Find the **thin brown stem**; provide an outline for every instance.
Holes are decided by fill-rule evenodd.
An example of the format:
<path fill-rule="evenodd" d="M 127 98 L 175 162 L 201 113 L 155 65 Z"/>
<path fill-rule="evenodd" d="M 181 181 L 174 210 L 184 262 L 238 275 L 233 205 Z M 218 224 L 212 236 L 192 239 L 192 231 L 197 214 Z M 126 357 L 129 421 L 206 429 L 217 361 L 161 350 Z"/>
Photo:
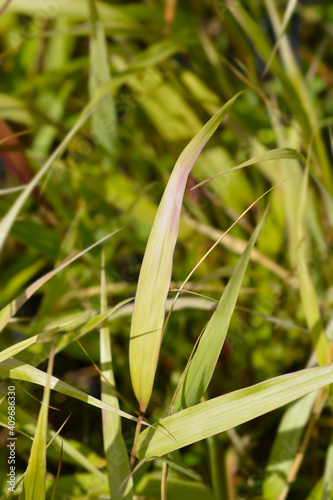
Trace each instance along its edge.
<path fill-rule="evenodd" d="M 0 15 L 2 15 L 11 2 L 13 0 L 6 0 L 6 1 L 2 7 L 0 9 Z"/>
<path fill-rule="evenodd" d="M 131 453 L 131 457 L 130 464 L 132 469 L 133 469 L 135 462 L 136 459 L 135 452 L 137 440 L 141 430 L 143 417 L 144 417 L 144 412 L 140 411 L 139 420 L 139 421 L 137 424 L 134 439 L 133 445 Z"/>
<path fill-rule="evenodd" d="M 167 486 L 168 468 L 168 464 L 165 462 L 163 462 L 162 474 L 161 485 L 161 500 L 167 500 Z"/>

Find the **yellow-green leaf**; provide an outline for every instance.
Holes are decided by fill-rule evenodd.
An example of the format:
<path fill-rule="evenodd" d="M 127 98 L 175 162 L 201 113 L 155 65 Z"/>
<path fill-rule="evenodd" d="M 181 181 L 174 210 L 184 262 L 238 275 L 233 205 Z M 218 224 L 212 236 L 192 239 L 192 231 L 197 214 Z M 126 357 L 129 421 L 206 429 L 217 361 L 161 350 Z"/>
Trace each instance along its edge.
<path fill-rule="evenodd" d="M 21 380 L 40 385 L 45 387 L 47 382 L 47 374 L 44 372 L 28 364 L 22 362 L 13 358 L 0 362 L 0 376 L 7 378 L 11 378 L 15 380 Z M 117 408 L 111 406 L 94 397 L 89 395 L 66 383 L 51 375 L 50 382 L 50 388 L 60 393 L 74 398 L 101 409 L 115 413 L 120 416 L 136 422 L 140 421 L 139 419 Z M 150 425 L 144 422 L 143 421 L 143 425 Z"/>
<path fill-rule="evenodd" d="M 130 468 L 129 459 L 122 433 L 121 418 L 116 414 L 102 410 L 103 437 L 104 449 L 107 465 L 107 471 L 111 498 L 121 498 L 124 500 L 130 500 L 132 497 L 133 482 L 132 477 L 128 480 L 121 493 L 121 495 L 117 496 L 118 489 L 126 477 L 130 476 Z M 101 400 L 109 405 L 119 409 L 119 401 L 111 386 L 115 386 L 115 380 L 114 376 L 110 332 L 109 326 L 100 328 L 100 342 L 101 380 Z M 104 250 L 102 256 L 101 283 L 101 315 L 107 313 L 107 306 L 106 283 L 104 259 Z"/>
<path fill-rule="evenodd" d="M 111 79 L 110 64 L 108 58 L 108 53 L 104 30 L 98 12 L 96 0 L 89 0 L 90 10 L 91 33 L 90 40 L 90 66 L 89 81 L 90 99 L 93 100 L 99 88 Z M 95 141 L 99 143 L 110 155 L 114 155 L 115 151 L 115 145 L 117 136 L 116 115 L 113 101 L 109 93 L 101 99 L 93 113 L 92 118 L 92 130 Z"/>
<path fill-rule="evenodd" d="M 177 238 L 182 204 L 185 189 L 188 176 L 198 156 L 239 94 L 237 94 L 222 107 L 206 124 L 183 151 L 174 168 L 160 203 L 148 241 L 140 273 L 136 295 L 131 327 L 130 352 L 130 362 L 131 378 L 135 394 L 140 404 L 140 410 L 144 412 L 150 400 L 160 348 L 165 311 L 165 306 L 171 278 L 173 254 Z"/>
<path fill-rule="evenodd" d="M 48 414 L 50 395 L 50 382 L 54 361 L 54 351 L 52 347 L 49 361 L 43 398 L 41 407 L 38 418 L 36 430 L 30 454 L 28 465 L 23 482 L 23 488 L 20 496 L 20 500 L 38 500 L 45 497 L 45 484 L 47 467 L 46 466 L 47 425 L 48 421 Z"/>
<path fill-rule="evenodd" d="M 232 315 L 234 311 L 241 286 L 248 263 L 250 259 L 251 253 L 257 239 L 267 212 L 257 226 L 250 239 L 245 251 L 239 259 L 230 279 L 223 293 L 217 308 L 209 321 L 183 379 L 177 397 L 174 409 L 175 412 L 198 403 L 208 387 L 227 334 Z"/>
<path fill-rule="evenodd" d="M 325 366 L 308 369 L 270 379 L 262 383 L 221 396 L 181 411 L 165 418 L 155 424 L 156 430 L 146 430 L 141 433 L 137 441 L 136 454 L 139 459 L 151 456 L 161 456 L 173 451 L 229 429 L 246 422 L 291 402 L 307 394 L 333 382 L 333 364 Z M 169 436 L 156 432 L 158 428 Z"/>

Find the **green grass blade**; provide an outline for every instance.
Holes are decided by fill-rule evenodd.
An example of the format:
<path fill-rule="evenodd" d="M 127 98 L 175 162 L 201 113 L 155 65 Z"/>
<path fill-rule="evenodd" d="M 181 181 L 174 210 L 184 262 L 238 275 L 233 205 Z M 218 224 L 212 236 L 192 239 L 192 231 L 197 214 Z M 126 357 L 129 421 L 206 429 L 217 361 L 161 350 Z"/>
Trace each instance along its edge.
<path fill-rule="evenodd" d="M 239 95 L 238 93 L 234 98 L 228 101 L 209 121 L 192 140 L 179 157 L 170 178 L 157 212 L 150 234 L 141 268 L 136 295 L 131 327 L 130 351 L 129 356 L 131 376 L 134 391 L 140 405 L 140 410 L 144 412 L 150 400 L 159 353 L 165 312 L 165 306 L 171 278 L 173 254 L 177 238 L 182 204 L 185 189 L 188 176 L 198 156 L 206 143 L 210 138 L 233 103 Z"/>
<path fill-rule="evenodd" d="M 305 216 L 307 203 L 308 191 L 309 163 L 303 175 L 303 180 L 299 203 L 297 245 L 297 250 L 296 254 L 297 260 L 296 274 L 299 280 L 300 288 L 300 294 L 304 313 L 308 327 L 311 332 L 312 341 L 319 365 L 323 365 L 327 363 L 329 352 L 329 345 L 324 331 L 316 292 L 308 266 L 308 254 L 307 235 L 305 223 Z"/>
<path fill-rule="evenodd" d="M 287 409 L 280 423 L 266 470 L 266 475 L 264 483 L 264 498 L 267 500 L 274 500 L 278 498 L 286 485 L 288 475 L 297 453 L 305 427 L 311 414 L 312 409 L 318 393 L 313 392 L 297 401 Z"/>
<path fill-rule="evenodd" d="M 91 29 L 90 44 L 90 69 L 89 80 L 90 100 L 92 101 L 100 87 L 111 80 L 110 65 L 108 58 L 108 51 L 103 27 L 98 13 L 96 0 L 89 0 Z M 92 130 L 95 135 L 95 139 L 111 156 L 115 155 L 117 134 L 116 115 L 113 101 L 109 93 L 101 99 L 93 113 L 92 118 Z"/>
<path fill-rule="evenodd" d="M 299 153 L 295 150 L 291 148 L 279 148 L 263 153 L 252 158 L 234 167 L 229 170 L 221 172 L 221 173 L 203 181 L 195 185 L 191 190 L 191 191 L 196 189 L 213 180 L 223 175 L 226 175 L 231 172 L 245 168 L 245 167 L 264 162 L 269 161 L 281 159 L 290 159 L 299 160 L 305 162 L 304 156 Z"/>
<path fill-rule="evenodd" d="M 73 257 L 69 259 L 64 261 L 55 269 L 51 271 L 36 281 L 26 289 L 24 293 L 12 301 L 0 311 L 0 333 L 9 321 L 16 313 L 23 304 L 38 290 L 55 275 L 70 264 L 79 258 L 91 249 L 105 241 L 110 237 L 111 237 L 121 230 L 119 229 L 109 235 L 101 239 L 97 242 L 77 254 Z"/>
<path fill-rule="evenodd" d="M 127 482 L 121 493 L 117 496 L 118 489 L 124 480 L 130 473 L 130 468 L 128 455 L 122 433 L 121 420 L 119 416 L 113 413 L 102 411 L 103 437 L 104 449 L 107 465 L 107 469 L 111 498 L 120 498 L 130 500 L 132 496 L 133 481 L 131 477 Z M 115 387 L 115 380 L 113 370 L 113 365 L 110 334 L 110 330 L 107 326 L 100 329 L 100 342 L 101 380 L 101 400 L 105 403 L 119 409 L 119 402 L 117 397 L 109 384 Z M 107 310 L 106 280 L 104 262 L 104 250 L 102 256 L 101 283 L 101 314 L 105 314 Z"/>
<path fill-rule="evenodd" d="M 166 436 L 149 429 L 141 433 L 137 442 L 136 454 L 139 459 L 151 456 L 161 456 L 173 451 L 229 429 L 246 422 L 291 402 L 307 394 L 333 382 L 333 365 L 303 370 L 274 378 L 250 387 L 243 389 L 215 398 L 162 419 L 155 425 L 156 429 L 161 429 L 176 441 L 172 441 Z"/>
<path fill-rule="evenodd" d="M 324 500 L 330 497 L 329 496 L 333 497 L 333 432 L 332 431 L 330 443 L 327 451 L 326 458 L 325 468 L 323 480 L 323 490 L 321 499 Z"/>
<path fill-rule="evenodd" d="M 11 378 L 15 380 L 20 380 L 40 385 L 45 387 L 47 380 L 47 374 L 40 370 L 27 364 L 13 358 L 0 363 L 0 376 L 7 378 Z M 111 406 L 77 389 L 53 376 L 50 379 L 50 387 L 57 392 L 75 398 L 88 404 L 107 411 L 115 413 L 120 416 L 128 419 L 132 421 L 138 422 L 139 419 L 117 408 Z M 143 421 L 143 425 L 150 425 L 144 422 Z"/>
<path fill-rule="evenodd" d="M 29 16 L 36 16 L 41 15 L 44 19 L 46 15 L 50 19 L 54 18 L 65 17 L 76 20 L 82 19 L 87 20 L 90 16 L 88 3 L 86 1 L 78 0 L 62 1 L 55 3 L 51 3 L 44 5 L 37 0 L 31 0 L 27 2 L 24 0 L 15 0 L 9 4 L 7 11 L 8 13 L 12 12 L 22 14 Z M 122 11 L 122 9 L 99 1 L 97 4 L 99 14 L 103 19 L 111 22 L 113 26 L 116 26 L 128 28 L 137 28 L 138 24 L 131 16 Z"/>
<path fill-rule="evenodd" d="M 33 442 L 31 450 L 27 469 L 24 478 L 22 492 L 20 496 L 20 500 L 38 500 L 45 497 L 45 484 L 47 468 L 46 463 L 47 427 L 48 421 L 48 413 L 50 397 L 50 386 L 51 374 L 53 370 L 54 358 L 54 349 L 52 348 L 49 360 L 42 403 L 38 418 L 35 436 Z"/>
<path fill-rule="evenodd" d="M 287 4 L 281 27 L 275 44 L 269 59 L 266 64 L 263 74 L 263 78 L 265 76 L 275 55 L 277 51 L 288 26 L 290 20 L 296 8 L 298 0 L 289 0 Z M 272 0 L 266 0 L 266 6 L 268 6 L 268 11 Z"/>
<path fill-rule="evenodd" d="M 23 190 L 0 223 L 0 252 L 1 252 L 10 230 L 20 211 L 30 195 L 41 179 L 49 170 L 52 166 L 54 162 L 63 152 L 71 140 L 75 135 L 89 116 L 89 113 L 84 113 L 77 121 L 73 128 L 68 133 L 61 143 L 45 163 L 39 171 L 27 185 L 25 189 Z"/>
<path fill-rule="evenodd" d="M 33 345 L 36 343 L 41 341 L 46 338 L 50 337 L 50 341 L 52 336 L 56 333 L 60 331 L 65 327 L 67 327 L 78 320 L 75 319 L 48 331 L 38 334 L 15 344 L 5 349 L 0 352 L 0 362 L 4 361 L 14 356 Z"/>
<path fill-rule="evenodd" d="M 198 403 L 205 392 L 210 382 L 212 376 L 228 331 L 232 315 L 234 311 L 241 286 L 251 254 L 265 219 L 267 213 L 267 209 L 265 215 L 257 226 L 250 239 L 246 249 L 242 256 L 240 257 L 221 298 L 216 310 L 212 316 L 201 338 L 195 353 L 189 365 L 187 372 L 182 381 L 175 404 L 174 410 L 175 412 Z"/>

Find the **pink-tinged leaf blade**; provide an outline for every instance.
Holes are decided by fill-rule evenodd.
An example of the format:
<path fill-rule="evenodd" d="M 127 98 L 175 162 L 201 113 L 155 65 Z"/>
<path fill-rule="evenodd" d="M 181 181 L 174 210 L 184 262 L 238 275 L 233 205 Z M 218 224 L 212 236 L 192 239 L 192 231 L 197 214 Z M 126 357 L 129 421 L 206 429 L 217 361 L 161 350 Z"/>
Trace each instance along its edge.
<path fill-rule="evenodd" d="M 160 348 L 165 312 L 165 306 L 171 279 L 173 255 L 178 233 L 182 203 L 188 177 L 201 151 L 219 125 L 233 103 L 240 94 L 237 94 L 224 105 L 205 125 L 182 152 L 173 170 L 159 206 L 147 244 L 141 268 L 135 301 L 131 327 L 129 356 L 131 376 L 134 391 L 140 405 L 140 410 L 144 412 L 150 400 Z"/>

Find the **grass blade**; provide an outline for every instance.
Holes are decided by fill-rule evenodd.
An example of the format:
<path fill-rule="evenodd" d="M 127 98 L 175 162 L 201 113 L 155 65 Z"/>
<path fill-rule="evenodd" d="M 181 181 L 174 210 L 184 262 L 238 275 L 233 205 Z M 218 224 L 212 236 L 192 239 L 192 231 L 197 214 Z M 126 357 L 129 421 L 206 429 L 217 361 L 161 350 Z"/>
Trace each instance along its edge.
<path fill-rule="evenodd" d="M 103 436 L 104 448 L 107 465 L 107 469 L 111 498 L 120 498 L 129 500 L 133 497 L 131 493 L 133 486 L 132 478 L 129 479 L 121 493 L 117 495 L 118 488 L 126 477 L 130 474 L 130 468 L 128 456 L 124 440 L 122 434 L 121 420 L 118 415 L 102 410 Z M 101 400 L 105 403 L 119 409 L 119 404 L 118 399 L 110 385 L 115 387 L 115 380 L 113 370 L 113 365 L 110 334 L 110 330 L 107 326 L 100 329 L 100 351 L 101 371 L 102 375 L 101 380 Z M 107 311 L 107 304 L 104 249 L 102 252 L 101 285 L 101 315 Z"/>
<path fill-rule="evenodd" d="M 318 392 L 314 392 L 297 401 L 293 405 L 288 408 L 283 417 L 279 426 L 278 431 L 270 456 L 266 471 L 267 475 L 264 482 L 264 498 L 267 500 L 273 500 L 278 499 L 286 484 L 286 481 L 295 457 L 297 453 L 304 430 L 309 418 Z"/>
<path fill-rule="evenodd" d="M 105 241 L 110 237 L 120 231 L 120 228 L 112 233 L 105 237 L 100 240 L 84 250 L 80 252 L 73 257 L 69 259 L 64 261 L 55 269 L 40 278 L 26 289 L 25 292 L 11 302 L 0 311 L 0 333 L 4 327 L 8 324 L 9 320 L 14 316 L 19 309 L 32 295 L 54 276 L 63 269 L 93 248 L 98 245 Z"/>
<path fill-rule="evenodd" d="M 239 97 L 239 93 L 222 107 L 209 121 L 192 140 L 179 157 L 170 178 L 157 212 L 150 234 L 141 268 L 135 301 L 131 327 L 130 351 L 129 356 L 131 376 L 134 391 L 140 406 L 140 411 L 144 412 L 150 400 L 159 353 L 165 312 L 165 306 L 171 278 L 173 254 L 177 238 L 182 204 L 185 189 L 188 176 L 199 154 L 220 123 L 233 103 Z"/>
<path fill-rule="evenodd" d="M 7 378 L 11 378 L 15 380 L 21 380 L 43 386 L 45 387 L 47 382 L 47 374 L 44 372 L 32 366 L 12 358 L 1 363 L 0 364 L 0 376 Z M 97 408 L 116 413 L 118 415 L 133 421 L 138 422 L 139 420 L 135 417 L 117 408 L 111 406 L 77 389 L 53 376 L 50 377 L 50 388 L 60 393 L 77 399 Z M 145 425 L 150 425 L 140 420 Z"/>
<path fill-rule="evenodd" d="M 96 0 L 89 0 L 91 29 L 90 44 L 90 69 L 89 80 L 90 100 L 92 101 L 100 87 L 111 80 L 111 76 L 108 58 L 107 46 L 103 27 L 98 13 Z M 112 157 L 115 153 L 115 144 L 117 136 L 116 115 L 113 102 L 110 93 L 101 99 L 93 113 L 92 118 L 92 130 L 98 138 L 99 143 Z"/>
<path fill-rule="evenodd" d="M 254 246 L 264 222 L 267 213 L 267 209 L 265 215 L 257 226 L 250 239 L 247 248 L 243 254 L 239 259 L 230 279 L 221 298 L 216 310 L 212 316 L 201 338 L 196 351 L 191 361 L 187 372 L 182 381 L 176 400 L 174 410 L 175 412 L 198 403 L 208 387 L 226 337 L 231 319 L 237 300 L 246 269 Z"/>
<path fill-rule="evenodd" d="M 38 342 L 46 338 L 50 337 L 64 328 L 78 321 L 75 319 L 48 331 L 38 334 L 15 344 L 5 349 L 0 352 L 0 362 L 4 361 L 14 356 L 33 345 Z"/>
<path fill-rule="evenodd" d="M 24 479 L 22 492 L 20 496 L 20 500 L 38 500 L 45 497 L 46 463 L 46 455 L 48 414 L 50 395 L 50 386 L 51 374 L 53 370 L 54 358 L 54 348 L 52 347 L 49 360 L 43 399 L 37 423 L 36 431 L 31 450 L 28 465 Z"/>
<path fill-rule="evenodd" d="M 139 459 L 150 456 L 160 456 L 237 426 L 275 409 L 333 382 L 333 364 L 326 366 L 308 369 L 270 379 L 259 384 L 218 397 L 189 408 L 160 420 L 155 426 L 155 431 L 149 429 L 141 433 L 137 442 L 136 452 Z M 157 428 L 162 430 L 175 440 L 170 440 L 166 436 L 156 432 Z"/>
<path fill-rule="evenodd" d="M 299 153 L 295 150 L 291 148 L 279 148 L 261 154 L 254 157 L 228 170 L 221 172 L 221 173 L 203 181 L 197 184 L 191 188 L 191 191 L 196 189 L 207 183 L 212 180 L 229 173 L 252 165 L 268 161 L 276 160 L 281 159 L 293 159 L 303 161 L 306 159 Z"/>
<path fill-rule="evenodd" d="M 319 364 L 323 365 L 327 362 L 329 353 L 329 346 L 321 319 L 318 301 L 316 292 L 308 266 L 308 252 L 305 222 L 305 214 L 307 202 L 308 190 L 309 162 L 303 175 L 303 181 L 299 203 L 297 245 L 297 253 L 296 251 L 297 263 L 296 272 L 300 285 L 300 295 L 307 324 L 310 330 L 314 348 Z"/>
<path fill-rule="evenodd" d="M 73 128 L 68 133 L 61 143 L 45 163 L 39 171 L 27 185 L 0 223 L 0 253 L 2 250 L 3 246 L 12 226 L 24 204 L 27 200 L 29 196 L 36 187 L 41 179 L 49 170 L 57 158 L 62 154 L 66 147 L 81 127 L 88 117 L 90 113 L 84 113 L 77 121 Z"/>

